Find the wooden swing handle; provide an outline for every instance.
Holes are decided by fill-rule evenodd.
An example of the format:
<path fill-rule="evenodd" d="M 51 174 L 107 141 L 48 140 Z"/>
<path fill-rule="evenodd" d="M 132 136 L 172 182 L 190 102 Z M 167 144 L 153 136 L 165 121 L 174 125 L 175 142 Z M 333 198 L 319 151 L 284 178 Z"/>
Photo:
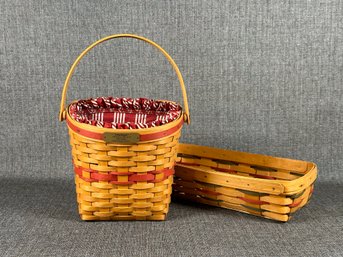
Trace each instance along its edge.
<path fill-rule="evenodd" d="M 66 114 L 66 109 L 65 104 L 66 100 L 66 96 L 70 80 L 74 72 L 76 67 L 82 58 L 93 48 L 97 45 L 108 40 L 116 38 L 122 38 L 122 37 L 138 39 L 148 43 L 160 50 L 163 54 L 168 60 L 172 66 L 178 78 L 181 88 L 183 97 L 184 105 L 184 121 L 188 124 L 190 124 L 189 108 L 188 105 L 187 95 L 182 75 L 176 63 L 171 57 L 161 46 L 154 42 L 148 39 L 141 36 L 130 34 L 114 34 L 116 35 L 111 35 L 103 38 L 95 42 L 86 48 L 76 59 L 72 65 L 65 80 L 62 95 L 60 106 L 59 119 L 61 121 L 65 120 Z"/>

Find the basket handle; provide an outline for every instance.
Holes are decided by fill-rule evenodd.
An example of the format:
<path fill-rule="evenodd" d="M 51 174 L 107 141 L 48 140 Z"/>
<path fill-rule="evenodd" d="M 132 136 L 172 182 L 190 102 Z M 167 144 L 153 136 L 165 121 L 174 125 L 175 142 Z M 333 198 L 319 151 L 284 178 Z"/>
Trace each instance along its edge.
<path fill-rule="evenodd" d="M 110 39 L 126 37 L 127 38 L 134 38 L 148 43 L 160 50 L 163 54 L 168 60 L 172 66 L 178 78 L 181 88 L 183 97 L 184 105 L 184 121 L 188 124 L 190 124 L 189 108 L 188 105 L 187 95 L 182 75 L 176 63 L 171 57 L 161 46 L 154 42 L 148 39 L 141 36 L 130 34 L 114 34 L 116 35 L 111 35 L 103 38 L 95 42 L 86 48 L 76 59 L 72 65 L 65 80 L 63 89 L 62 94 L 59 116 L 59 120 L 62 121 L 66 118 L 66 110 L 65 106 L 66 96 L 70 80 L 73 74 L 76 67 L 82 58 L 93 48 L 97 45 Z"/>

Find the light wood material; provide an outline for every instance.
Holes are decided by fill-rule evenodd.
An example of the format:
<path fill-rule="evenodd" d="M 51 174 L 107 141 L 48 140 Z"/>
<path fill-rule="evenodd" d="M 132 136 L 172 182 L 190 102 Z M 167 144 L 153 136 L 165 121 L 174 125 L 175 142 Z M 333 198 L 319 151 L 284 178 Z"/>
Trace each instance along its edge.
<path fill-rule="evenodd" d="M 118 145 L 90 140 L 77 134 L 69 128 L 70 142 L 72 149 L 73 163 L 75 167 L 80 167 L 83 169 L 81 175 L 75 173 L 75 180 L 79 213 L 82 220 L 164 220 L 169 209 L 170 197 L 172 190 L 173 176 L 164 177 L 162 173 L 158 174 L 150 174 L 165 169 L 173 169 L 177 153 L 178 142 L 180 135 L 180 130 L 168 137 L 151 143 L 143 143 L 131 145 Z M 98 173 L 103 177 L 112 174 L 116 174 L 118 184 L 114 184 L 110 181 L 102 181 L 101 178 L 95 181 L 87 181 L 87 179 L 98 178 L 93 175 Z M 133 175 L 147 175 L 149 173 L 155 181 L 140 181 L 129 184 Z"/>
<path fill-rule="evenodd" d="M 174 166 L 176 159 L 179 138 L 184 120 L 190 123 L 186 91 L 181 73 L 172 58 L 158 45 L 150 40 L 139 36 L 127 34 L 120 34 L 106 37 L 94 43 L 82 52 L 73 64 L 66 78 L 62 94 L 59 120 L 66 119 L 69 131 L 75 175 L 75 180 L 79 213 L 82 220 L 164 220 L 168 212 L 172 189 Z M 77 65 L 84 55 L 98 44 L 107 40 L 122 37 L 129 37 L 145 41 L 159 49 L 167 58 L 172 65 L 178 77 L 184 98 L 184 113 L 177 119 L 164 125 L 143 129 L 120 129 L 102 128 L 78 122 L 72 119 L 65 105 L 66 95 L 70 79 Z"/>
<path fill-rule="evenodd" d="M 187 94 L 185 87 L 183 78 L 181 73 L 177 65 L 170 55 L 158 44 L 144 37 L 136 35 L 130 34 L 114 34 L 116 35 L 111 35 L 103 38 L 95 42 L 86 48 L 76 59 L 72 65 L 69 71 L 64 84 L 60 106 L 59 119 L 62 122 L 66 117 L 67 110 L 65 106 L 66 96 L 71 78 L 78 64 L 81 60 L 91 49 L 100 44 L 111 39 L 120 38 L 132 38 L 146 42 L 153 46 L 163 53 L 172 66 L 178 78 L 182 92 L 184 104 L 183 109 L 184 121 L 188 124 L 190 124 L 189 107 L 188 105 Z"/>
<path fill-rule="evenodd" d="M 312 194 L 313 189 L 313 185 L 317 177 L 317 166 L 313 163 L 296 160 L 261 155 L 194 145 L 184 144 L 180 144 L 179 147 L 175 178 L 174 191 L 173 195 L 177 198 L 187 199 L 193 201 L 225 208 L 232 209 L 284 222 L 289 220 L 293 214 L 307 203 Z"/>

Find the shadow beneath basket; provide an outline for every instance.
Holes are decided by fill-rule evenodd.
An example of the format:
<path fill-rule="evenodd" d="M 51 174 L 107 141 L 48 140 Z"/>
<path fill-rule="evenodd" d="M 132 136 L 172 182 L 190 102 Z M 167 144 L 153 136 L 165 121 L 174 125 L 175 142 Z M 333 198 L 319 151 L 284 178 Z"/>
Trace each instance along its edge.
<path fill-rule="evenodd" d="M 294 214 L 289 224 L 295 224 L 312 221 L 317 222 L 329 218 L 333 218 L 342 217 L 343 209 L 343 201 L 340 199 L 343 195 L 343 182 L 327 181 L 320 181 L 315 184 L 314 192 L 308 204 Z M 204 212 L 211 215 L 215 213 L 216 215 L 223 216 L 223 215 L 229 219 L 239 219 L 243 218 L 248 220 L 262 222 L 284 224 L 277 221 L 266 219 L 256 216 L 239 212 L 237 211 L 206 205 L 199 203 L 192 202 L 180 199 L 173 199 L 173 203 L 181 208 L 186 208 L 190 209 L 190 212 Z"/>
<path fill-rule="evenodd" d="M 0 180 L 0 203 L 2 215 L 7 216 L 16 216 L 25 218 L 29 218 L 32 216 L 40 218 L 52 218 L 62 220 L 80 220 L 77 210 L 75 187 L 72 179 L 52 178 L 35 178 L 1 177 Z"/>

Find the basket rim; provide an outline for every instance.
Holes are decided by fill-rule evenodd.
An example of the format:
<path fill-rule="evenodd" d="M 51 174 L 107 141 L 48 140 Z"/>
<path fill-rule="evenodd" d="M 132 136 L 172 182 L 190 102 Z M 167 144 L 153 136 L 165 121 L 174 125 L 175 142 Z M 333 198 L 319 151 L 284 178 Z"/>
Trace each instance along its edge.
<path fill-rule="evenodd" d="M 237 183 L 246 189 L 258 192 L 265 192 L 276 195 L 283 194 L 291 195 L 303 190 L 312 184 L 316 180 L 318 171 L 316 163 L 297 160 L 270 156 L 223 149 L 209 147 L 189 144 L 180 144 L 179 145 L 178 153 L 193 154 L 191 155 L 212 159 L 225 159 L 220 156 L 231 154 L 240 156 L 237 161 L 242 163 L 259 165 L 263 164 L 266 167 L 286 168 L 281 165 L 288 161 L 294 169 L 298 164 L 301 164 L 304 175 L 298 178 L 288 181 L 278 179 L 274 180 L 270 180 L 262 178 L 258 178 L 246 177 L 238 175 L 224 173 L 219 171 L 209 170 L 203 167 L 200 168 L 196 166 L 188 166 L 177 162 L 176 167 L 184 171 L 195 171 L 198 173 L 204 172 L 216 176 L 220 176 L 222 180 L 218 183 L 224 186 L 234 186 L 235 181 L 239 179 L 243 183 Z M 269 165 L 266 162 L 267 159 L 277 161 L 279 165 Z M 257 162 L 251 161 L 251 159 L 257 159 L 262 159 Z M 212 183 L 216 184 L 219 182 L 214 182 Z M 246 181 L 246 185 L 242 184 Z M 227 181 L 234 181 L 228 183 Z M 239 188 L 239 186 L 235 186 L 235 187 Z"/>
<path fill-rule="evenodd" d="M 103 133 L 108 132 L 106 133 L 121 134 L 135 133 L 144 134 L 148 134 L 162 131 L 167 130 L 175 126 L 176 126 L 183 120 L 184 112 L 182 109 L 179 117 L 173 121 L 166 124 L 154 127 L 147 128 L 131 129 L 119 129 L 107 128 L 99 127 L 92 125 L 84 123 L 81 123 L 77 121 L 72 118 L 69 111 L 71 105 L 80 100 L 75 100 L 68 105 L 66 115 L 69 122 L 75 126 L 80 128 L 83 129 L 97 133 Z M 175 103 L 177 102 L 165 100 L 159 100 L 162 101 Z"/>
<path fill-rule="evenodd" d="M 154 127 L 137 129 L 118 129 L 98 127 L 93 125 L 78 122 L 72 118 L 69 112 L 69 108 L 72 103 L 67 107 L 66 117 L 66 121 L 68 128 L 78 134 L 79 136 L 96 141 L 97 142 L 102 142 L 119 145 L 123 145 L 137 143 L 145 143 L 154 142 L 174 135 L 180 132 L 182 128 L 184 121 L 184 113 L 182 109 L 180 115 L 180 116 L 173 121 L 166 124 Z"/>
<path fill-rule="evenodd" d="M 132 130 L 146 128 L 158 127 L 170 123 L 182 115 L 182 108 L 179 103 L 172 101 L 149 98 L 145 97 L 102 96 L 76 100 L 68 105 L 68 111 L 71 117 L 77 122 L 87 124 L 98 127 L 113 129 L 128 129 Z M 113 115 L 114 113 L 127 114 L 123 116 L 132 116 L 121 121 L 121 116 L 116 119 Z M 136 115 L 141 113 L 143 117 L 146 116 L 146 120 L 142 119 L 138 121 Z M 164 105 L 163 109 L 159 109 L 162 103 Z M 119 108 L 117 104 L 123 105 Z M 138 104 L 139 108 L 135 108 Z M 107 114 L 107 118 L 105 118 L 105 114 Z M 108 114 L 112 114 L 109 118 Z M 104 106 L 104 102 L 107 104 Z"/>

